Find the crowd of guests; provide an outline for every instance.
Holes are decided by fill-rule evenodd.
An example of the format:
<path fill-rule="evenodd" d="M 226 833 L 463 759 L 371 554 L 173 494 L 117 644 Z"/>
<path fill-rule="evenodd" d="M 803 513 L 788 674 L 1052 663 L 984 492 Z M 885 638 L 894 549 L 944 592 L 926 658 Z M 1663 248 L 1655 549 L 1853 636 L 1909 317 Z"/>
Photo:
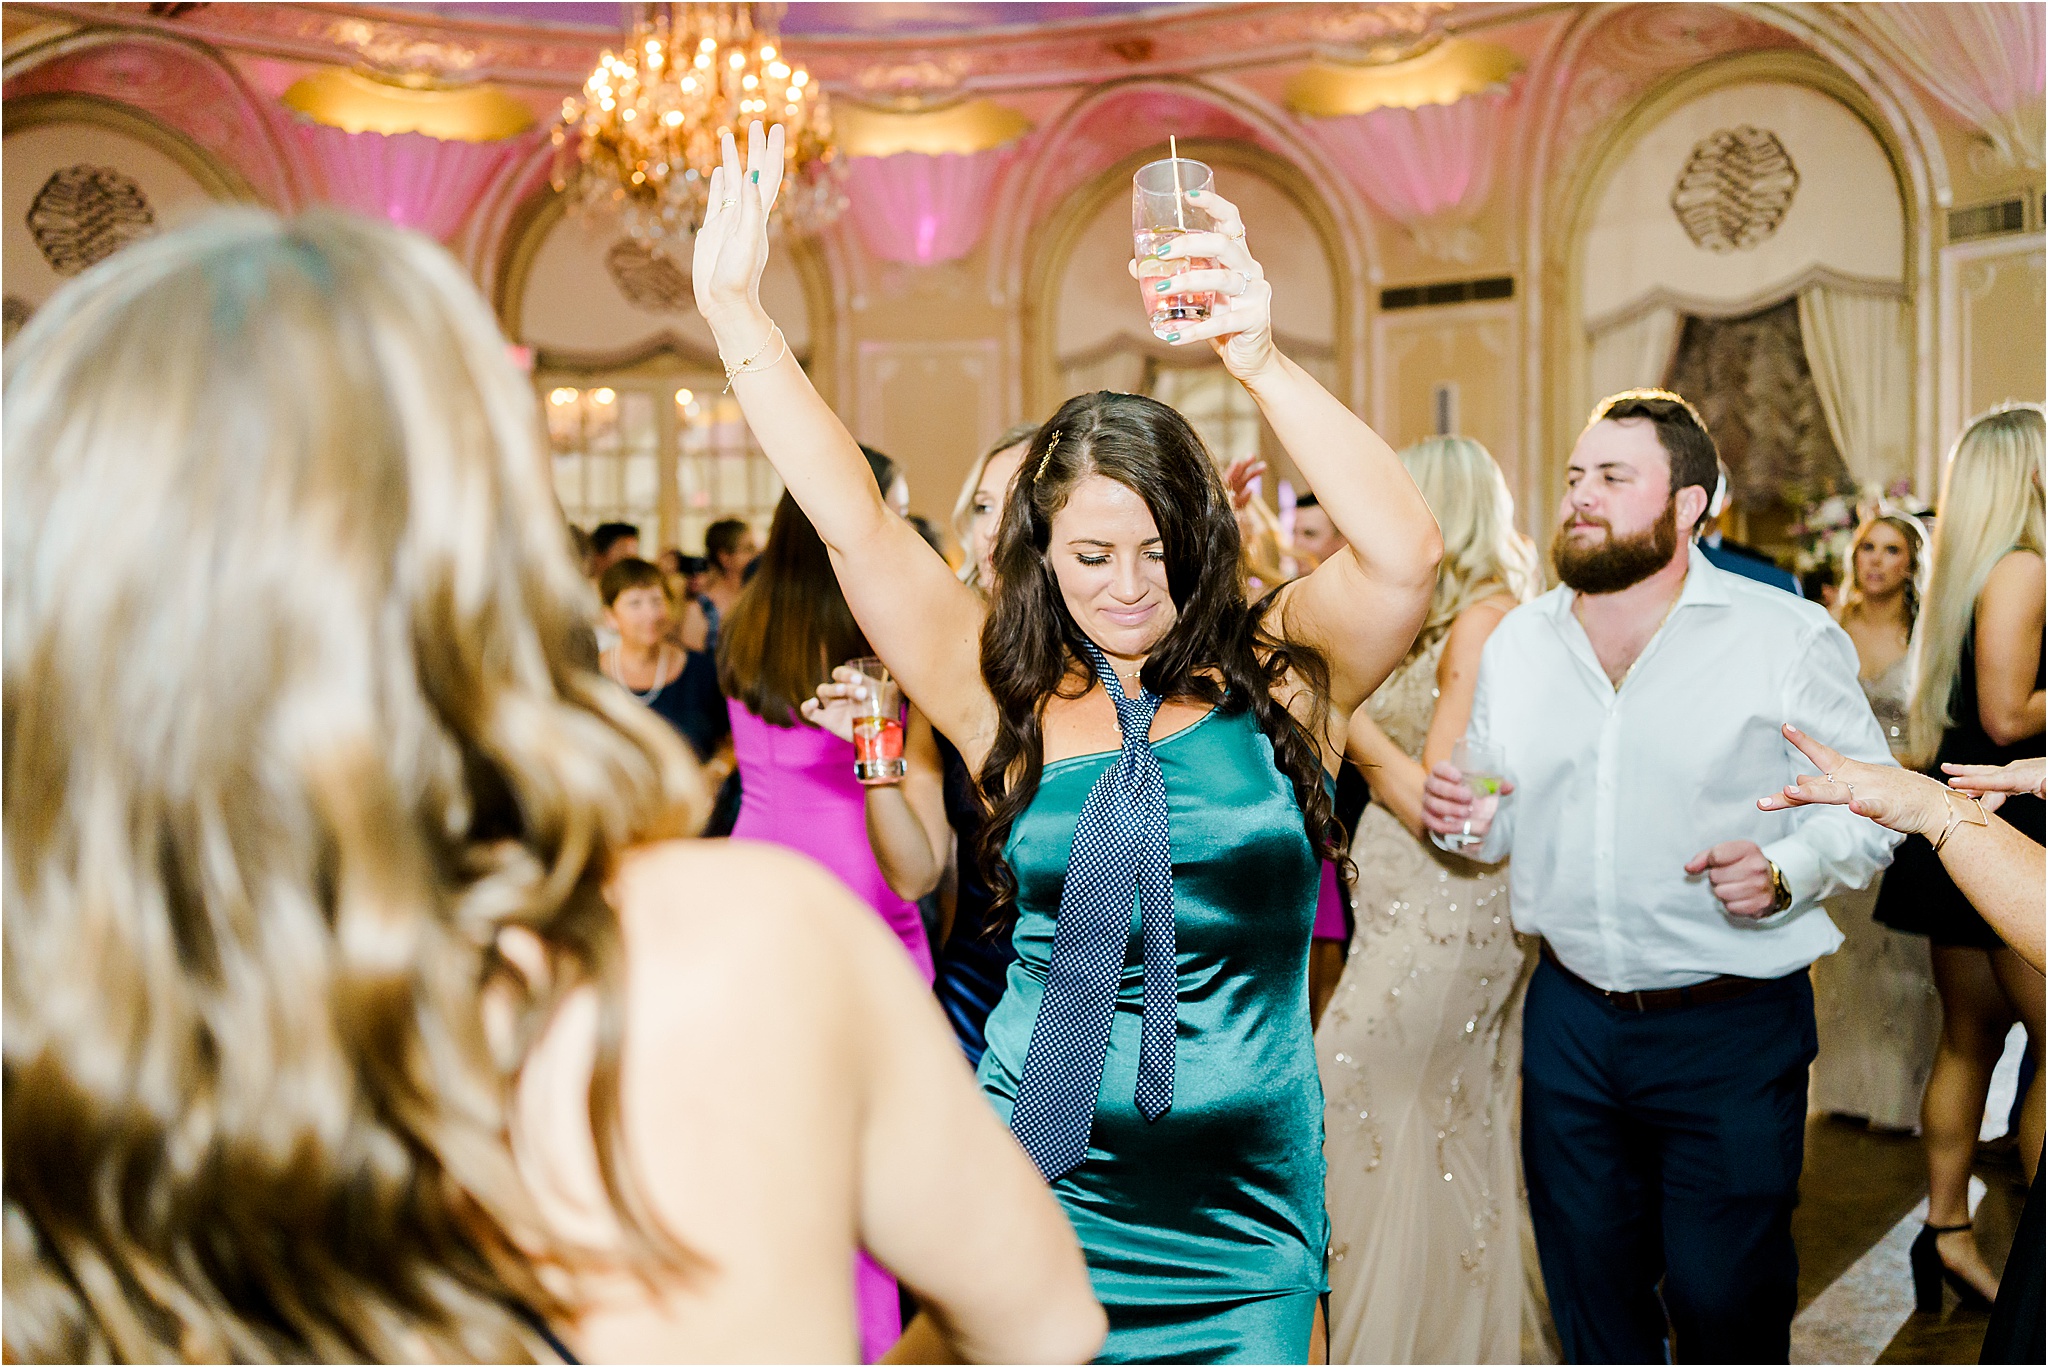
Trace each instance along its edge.
<path fill-rule="evenodd" d="M 2015 1020 L 2038 1053 L 2042 1011 L 2043 413 L 2029 405 L 1984 414 L 1955 443 L 1935 528 L 1882 506 L 1859 529 L 1833 616 L 1704 544 L 1728 483 L 1704 423 L 1680 395 L 1637 390 L 1602 401 L 1572 451 L 1545 573 L 1490 453 L 1442 436 L 1397 452 L 1272 344 L 1271 294 L 1235 206 L 1203 191 L 1214 229 L 1169 243 L 1170 286 L 1221 301 L 1169 343 L 1213 346 L 1311 489 L 1284 524 L 1255 492 L 1257 462 L 1220 469 L 1181 414 L 1142 395 L 1082 394 L 974 459 L 954 511 L 955 563 L 912 521 L 901 467 L 848 435 L 759 306 L 782 135 L 755 127 L 713 178 L 692 279 L 749 425 L 787 487 L 767 530 L 715 523 L 700 558 L 644 551 L 627 523 L 564 537 L 524 383 L 460 268 L 424 239 L 347 217 L 232 214 L 130 247 L 58 293 L 10 348 L 5 389 L 6 1345 L 10 1359 L 1309 1361 L 1784 1361 L 1796 1296 L 1791 1229 L 1815 1053 L 1817 1101 L 1924 1131 L 1931 1187 L 1917 1291 L 1998 1301 L 1986 1354 L 2041 1358 L 2040 1082 L 2019 1112 L 2029 1209 L 2001 1285 L 1971 1235 L 1966 1183 L 1992 1062 Z M 882 672 L 899 685 L 900 774 L 855 775 Z M 1939 990 L 1939 1024 L 1875 1018 L 1919 964 Z"/>

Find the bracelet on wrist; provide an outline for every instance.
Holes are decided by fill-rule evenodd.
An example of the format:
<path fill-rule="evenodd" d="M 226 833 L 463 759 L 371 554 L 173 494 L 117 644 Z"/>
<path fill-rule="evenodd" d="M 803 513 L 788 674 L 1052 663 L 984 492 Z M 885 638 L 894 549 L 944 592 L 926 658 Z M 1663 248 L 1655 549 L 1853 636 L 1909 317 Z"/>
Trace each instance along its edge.
<path fill-rule="evenodd" d="M 751 356 L 735 365 L 720 352 L 721 365 L 724 369 L 726 384 L 722 393 L 729 393 L 735 379 L 742 374 L 756 373 L 769 368 L 780 361 L 782 354 L 788 351 L 786 340 L 779 326 L 771 323 L 771 334 Z M 776 348 L 774 356 L 767 356 L 771 348 Z"/>
<path fill-rule="evenodd" d="M 1956 799 L 1958 795 L 1944 785 L 1943 792 L 1948 811 L 1948 819 L 1938 837 L 1932 842 L 1934 850 L 1938 855 L 1958 825 L 1989 826 L 1989 813 L 1984 810 L 1979 800 L 1973 796 L 1965 797 L 1968 808 L 1959 808 Z M 1974 808 L 1974 820 L 1968 813 Z"/>

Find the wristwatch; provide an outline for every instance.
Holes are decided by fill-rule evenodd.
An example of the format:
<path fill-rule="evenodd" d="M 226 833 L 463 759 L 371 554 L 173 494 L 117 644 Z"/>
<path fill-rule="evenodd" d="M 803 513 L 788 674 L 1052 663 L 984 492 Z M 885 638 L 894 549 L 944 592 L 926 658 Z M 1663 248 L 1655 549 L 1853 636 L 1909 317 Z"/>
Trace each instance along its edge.
<path fill-rule="evenodd" d="M 1774 861 L 1767 861 L 1770 872 L 1773 894 L 1772 915 L 1790 909 L 1793 903 L 1793 897 L 1781 870 Z"/>

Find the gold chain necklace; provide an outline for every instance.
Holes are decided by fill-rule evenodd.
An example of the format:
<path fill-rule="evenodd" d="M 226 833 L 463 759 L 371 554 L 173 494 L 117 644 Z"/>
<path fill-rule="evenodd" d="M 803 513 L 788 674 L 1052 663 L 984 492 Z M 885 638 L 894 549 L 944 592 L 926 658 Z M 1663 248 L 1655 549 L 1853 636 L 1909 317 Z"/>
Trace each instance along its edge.
<path fill-rule="evenodd" d="M 1673 597 L 1657 625 L 1645 640 L 1642 647 L 1624 670 L 1620 679 L 1615 682 L 1614 687 L 1617 692 L 1631 674 L 1650 644 L 1668 622 L 1682 596 L 1684 585 L 1682 581 L 1679 590 Z"/>

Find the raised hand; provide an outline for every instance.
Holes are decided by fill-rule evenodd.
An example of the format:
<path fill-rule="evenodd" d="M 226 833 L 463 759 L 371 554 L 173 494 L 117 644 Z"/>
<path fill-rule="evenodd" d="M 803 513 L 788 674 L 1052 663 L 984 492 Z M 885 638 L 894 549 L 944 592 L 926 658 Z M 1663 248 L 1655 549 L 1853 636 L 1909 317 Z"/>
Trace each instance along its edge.
<path fill-rule="evenodd" d="M 693 250 L 693 290 L 699 311 L 716 333 L 722 325 L 749 323 L 761 315 L 759 284 L 768 259 L 768 223 L 782 182 L 784 163 L 784 131 L 779 124 L 765 131 L 757 120 L 748 126 L 746 166 L 743 173 L 735 140 L 729 131 L 721 137 L 722 162 L 711 174 L 704 220 L 695 236 Z M 734 356 L 730 364 L 746 359 Z"/>
<path fill-rule="evenodd" d="M 1260 266 L 1246 248 L 1244 223 L 1237 207 L 1211 190 L 1187 192 L 1188 203 L 1212 216 L 1214 231 L 1179 234 L 1158 250 L 1163 260 L 1210 259 L 1218 263 L 1214 268 L 1194 269 L 1157 280 L 1152 287 L 1161 294 L 1214 293 L 1218 299 L 1208 320 L 1190 325 L 1164 339 L 1172 346 L 1208 339 L 1227 370 L 1241 381 L 1259 374 L 1275 357 L 1271 327 L 1271 289 Z M 1137 276 L 1137 262 L 1131 262 L 1131 274 Z"/>
<path fill-rule="evenodd" d="M 1758 845 L 1750 841 L 1729 841 L 1717 844 L 1693 857 L 1684 867 L 1688 875 L 1707 874 L 1713 891 L 1729 915 L 1746 918 L 1758 918 L 1771 914 L 1774 908 L 1775 891 L 1769 863 Z"/>
<path fill-rule="evenodd" d="M 1234 511 L 1243 511 L 1253 499 L 1258 482 L 1267 471 L 1267 464 L 1254 454 L 1235 458 L 1224 473 L 1224 482 L 1229 493 Z"/>

